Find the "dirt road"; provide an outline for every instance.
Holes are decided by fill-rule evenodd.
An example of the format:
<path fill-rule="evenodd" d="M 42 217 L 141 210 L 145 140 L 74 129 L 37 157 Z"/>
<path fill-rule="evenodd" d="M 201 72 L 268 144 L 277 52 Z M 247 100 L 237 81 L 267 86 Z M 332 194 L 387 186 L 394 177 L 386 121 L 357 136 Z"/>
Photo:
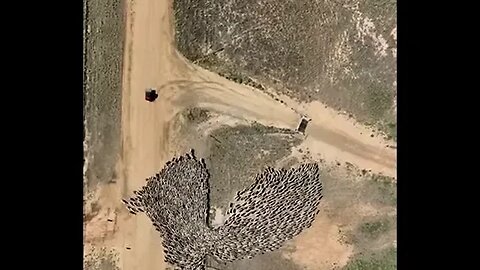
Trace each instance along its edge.
<path fill-rule="evenodd" d="M 257 121 L 263 124 L 287 128 L 296 128 L 300 119 L 299 111 L 306 113 L 313 119 L 307 130 L 307 137 L 304 143 L 312 153 L 321 153 L 322 157 L 330 160 L 347 161 L 363 168 L 393 176 L 396 172 L 395 151 L 385 147 L 385 142 L 378 138 L 371 138 L 367 129 L 342 116 L 320 103 L 306 104 L 299 104 L 285 97 L 289 106 L 276 101 L 266 94 L 252 88 L 234 83 L 190 63 L 175 50 L 172 7 L 172 0 L 145 0 L 141 1 L 126 1 L 126 39 L 124 61 L 122 104 L 122 160 L 119 166 L 120 176 L 117 185 L 111 185 L 104 189 L 99 196 L 102 207 L 116 210 L 115 228 L 105 240 L 105 244 L 116 248 L 120 253 L 120 265 L 121 269 L 136 270 L 165 269 L 160 239 L 150 222 L 144 215 L 131 217 L 120 204 L 120 199 L 128 195 L 144 183 L 144 179 L 160 168 L 171 156 L 176 149 L 169 142 L 171 123 L 174 116 L 187 106 L 194 105 L 238 118 Z M 144 100 L 144 90 L 150 87 L 157 87 L 160 95 L 155 103 L 149 103 Z"/>

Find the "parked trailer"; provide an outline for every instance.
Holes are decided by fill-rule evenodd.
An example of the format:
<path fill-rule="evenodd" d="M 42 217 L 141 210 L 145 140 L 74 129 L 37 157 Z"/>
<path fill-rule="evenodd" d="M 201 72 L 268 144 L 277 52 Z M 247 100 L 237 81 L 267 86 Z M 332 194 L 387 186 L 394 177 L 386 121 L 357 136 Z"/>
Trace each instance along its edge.
<path fill-rule="evenodd" d="M 299 124 L 298 129 L 297 127 L 296 131 L 301 133 L 304 134 L 309 122 L 312 120 L 306 116 L 302 116 L 301 121 Z"/>

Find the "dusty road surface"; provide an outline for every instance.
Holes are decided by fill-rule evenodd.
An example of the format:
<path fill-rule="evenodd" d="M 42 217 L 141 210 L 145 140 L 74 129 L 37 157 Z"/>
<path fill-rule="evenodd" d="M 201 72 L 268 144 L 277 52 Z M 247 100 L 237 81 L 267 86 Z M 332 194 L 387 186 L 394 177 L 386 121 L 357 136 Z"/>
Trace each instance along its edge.
<path fill-rule="evenodd" d="M 256 89 L 234 83 L 190 63 L 174 49 L 172 0 L 144 0 L 140 1 L 126 1 L 126 37 L 124 61 L 122 103 L 122 155 L 118 170 L 119 179 L 115 185 L 107 185 L 99 191 L 98 199 L 106 214 L 111 216 L 113 225 L 103 224 L 92 225 L 86 229 L 87 245 L 95 242 L 97 233 L 104 244 L 118 250 L 120 257 L 119 265 L 121 269 L 136 270 L 165 269 L 160 238 L 145 215 L 131 216 L 121 205 L 120 200 L 142 185 L 147 177 L 156 171 L 179 150 L 170 143 L 172 120 L 175 114 L 188 106 L 194 105 L 237 118 L 257 121 L 263 124 L 292 129 L 296 128 L 300 120 L 299 112 L 308 114 L 312 119 L 307 130 L 307 137 L 304 142 L 312 153 L 321 153 L 322 157 L 333 161 L 350 162 L 362 168 L 367 168 L 391 176 L 396 175 L 395 150 L 384 147 L 387 143 L 380 138 L 372 137 L 367 129 L 319 103 L 300 104 L 288 99 L 288 106 L 276 101 L 268 95 Z M 145 90 L 150 87 L 157 87 L 160 97 L 153 103 L 146 102 L 144 98 Z"/>

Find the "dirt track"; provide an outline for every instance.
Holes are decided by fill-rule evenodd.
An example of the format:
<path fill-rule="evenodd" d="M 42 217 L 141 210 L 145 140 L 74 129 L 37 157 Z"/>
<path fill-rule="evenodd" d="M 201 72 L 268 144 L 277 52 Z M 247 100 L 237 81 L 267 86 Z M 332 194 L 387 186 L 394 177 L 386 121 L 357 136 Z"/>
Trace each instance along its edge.
<path fill-rule="evenodd" d="M 175 114 L 187 106 L 194 105 L 239 118 L 258 121 L 263 124 L 295 129 L 300 119 L 298 112 L 306 112 L 312 119 L 307 131 L 305 143 L 313 154 L 318 153 L 325 159 L 332 161 L 347 161 L 360 167 L 391 176 L 396 175 L 395 150 L 385 147 L 386 142 L 379 138 L 371 138 L 367 129 L 319 103 L 302 105 L 282 96 L 293 110 L 256 89 L 236 84 L 186 61 L 174 48 L 172 1 L 143 0 L 145 1 L 126 1 L 127 10 L 126 39 L 124 61 L 122 119 L 122 160 L 118 167 L 120 178 L 117 185 L 110 185 L 100 193 L 100 204 L 105 208 L 117 209 L 116 227 L 105 241 L 106 245 L 116 247 L 120 253 L 120 269 L 164 269 L 161 240 L 148 219 L 143 215 L 132 217 L 120 206 L 120 199 L 142 185 L 146 178 L 158 169 L 178 149 L 169 144 L 170 128 L 171 122 Z M 149 103 L 144 100 L 144 90 L 150 87 L 158 87 L 160 96 L 155 103 Z M 126 245 L 132 250 L 125 250 Z"/>

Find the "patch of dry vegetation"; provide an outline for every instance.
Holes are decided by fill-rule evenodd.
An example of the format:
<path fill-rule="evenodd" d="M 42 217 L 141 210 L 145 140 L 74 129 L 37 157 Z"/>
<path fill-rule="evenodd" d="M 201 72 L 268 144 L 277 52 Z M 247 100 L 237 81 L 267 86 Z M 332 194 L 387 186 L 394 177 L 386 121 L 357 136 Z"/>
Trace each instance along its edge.
<path fill-rule="evenodd" d="M 87 188 L 92 188 L 96 183 L 107 182 L 112 179 L 120 149 L 121 93 L 121 88 L 124 29 L 123 1 L 117 0 L 85 0 L 84 21 L 84 115 L 88 149 L 86 156 L 88 160 L 88 167 L 86 172 Z"/>
<path fill-rule="evenodd" d="M 230 0 L 226 1 L 210 0 L 175 0 L 174 4 L 177 48 L 189 59 L 234 81 L 251 85 L 261 89 L 266 86 L 303 101 L 320 100 L 335 108 L 347 111 L 363 122 L 368 122 L 395 138 L 396 114 L 394 101 L 396 96 L 396 2 L 388 0 L 381 1 L 367 0 L 345 1 L 280 1 L 270 0 L 250 1 Z"/>

